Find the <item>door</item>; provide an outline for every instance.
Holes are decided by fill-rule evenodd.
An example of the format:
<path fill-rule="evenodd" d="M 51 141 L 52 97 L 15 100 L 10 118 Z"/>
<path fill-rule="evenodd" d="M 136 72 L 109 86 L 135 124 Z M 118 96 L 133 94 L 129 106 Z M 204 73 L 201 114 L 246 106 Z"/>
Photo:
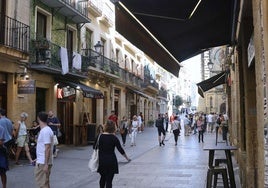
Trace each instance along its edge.
<path fill-rule="evenodd" d="M 4 44 L 5 42 L 5 26 L 6 24 L 5 22 L 6 18 L 5 20 L 6 8 L 6 0 L 0 0 L 0 44 Z"/>
<path fill-rule="evenodd" d="M 4 74 L 0 73 L 0 108 L 2 108 L 6 110 L 7 110 L 7 83 L 6 85 L 7 81 L 7 77 L 6 74 Z"/>
<path fill-rule="evenodd" d="M 37 114 L 42 111 L 46 111 L 46 95 L 47 89 L 41 88 L 36 88 L 36 116 L 37 118 Z"/>
<path fill-rule="evenodd" d="M 73 144 L 73 123 L 73 101 L 58 101 L 57 104 L 57 111 L 58 117 L 61 122 L 62 142 L 62 143 L 67 144 Z"/>

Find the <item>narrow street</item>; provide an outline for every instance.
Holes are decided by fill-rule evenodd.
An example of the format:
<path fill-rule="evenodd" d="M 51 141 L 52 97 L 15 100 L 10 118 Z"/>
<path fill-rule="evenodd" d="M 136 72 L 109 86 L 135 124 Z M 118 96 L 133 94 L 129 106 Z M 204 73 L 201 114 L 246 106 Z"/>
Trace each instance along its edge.
<path fill-rule="evenodd" d="M 130 163 L 127 163 L 123 157 L 118 153 L 119 169 L 119 174 L 115 175 L 113 183 L 113 187 L 118 188 L 124 187 L 129 188 L 188 188 L 205 187 L 206 179 L 206 174 L 208 162 L 208 151 L 202 151 L 203 144 L 215 141 L 215 133 L 205 133 L 204 138 L 204 143 L 198 143 L 198 135 L 184 136 L 180 136 L 178 146 L 174 146 L 173 133 L 167 133 L 165 146 L 159 147 L 157 139 L 157 129 L 152 127 L 150 128 L 145 128 L 145 131 L 137 135 L 137 146 L 131 148 L 129 136 L 126 145 L 124 148 L 126 152 L 132 160 Z M 88 160 L 92 150 L 92 146 L 77 147 L 61 145 L 58 157 L 54 159 L 54 164 L 51 175 L 51 188 L 98 188 L 99 174 L 90 172 L 87 167 Z M 15 166 L 14 161 L 10 161 L 10 169 L 7 174 L 8 178 L 8 188 L 32 188 L 36 187 L 33 174 L 34 167 L 28 165 L 26 159 L 23 166 Z M 233 158 L 234 169 L 237 188 L 240 188 L 238 176 L 239 171 L 235 159 Z M 223 153 L 218 152 L 214 153 L 216 157 L 223 156 Z"/>

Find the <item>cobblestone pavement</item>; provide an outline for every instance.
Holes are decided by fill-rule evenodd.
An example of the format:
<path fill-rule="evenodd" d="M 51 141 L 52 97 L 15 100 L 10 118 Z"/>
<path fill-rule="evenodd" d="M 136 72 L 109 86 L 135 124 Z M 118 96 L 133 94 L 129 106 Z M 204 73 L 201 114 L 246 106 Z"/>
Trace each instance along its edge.
<path fill-rule="evenodd" d="M 132 161 L 129 163 L 117 152 L 119 164 L 119 174 L 116 174 L 113 183 L 113 188 L 119 188 L 123 187 L 130 188 L 190 188 L 205 187 L 207 166 L 208 162 L 208 151 L 203 151 L 202 147 L 203 143 L 198 143 L 198 135 L 183 136 L 182 132 L 176 147 L 174 144 L 173 133 L 167 133 L 165 145 L 160 147 L 157 140 L 157 129 L 152 127 L 150 128 L 145 128 L 144 132 L 137 135 L 137 146 L 130 147 L 130 138 L 127 139 L 127 143 L 124 149 Z M 51 174 L 51 188 L 98 188 L 99 174 L 90 172 L 87 167 L 89 157 L 92 152 L 92 145 L 80 147 L 61 145 L 57 147 L 60 149 L 57 159 L 55 158 Z M 28 161 L 23 160 L 24 166 L 15 166 L 14 161 L 10 161 L 10 169 L 7 173 L 8 179 L 8 188 L 36 188 L 33 173 L 34 167 L 27 164 Z M 233 162 L 237 188 L 241 188 L 238 177 L 239 171 L 235 160 L 233 157 Z M 215 141 L 215 133 L 205 133 L 204 138 L 204 142 L 206 143 Z M 214 157 L 224 156 L 224 153 L 216 152 Z"/>

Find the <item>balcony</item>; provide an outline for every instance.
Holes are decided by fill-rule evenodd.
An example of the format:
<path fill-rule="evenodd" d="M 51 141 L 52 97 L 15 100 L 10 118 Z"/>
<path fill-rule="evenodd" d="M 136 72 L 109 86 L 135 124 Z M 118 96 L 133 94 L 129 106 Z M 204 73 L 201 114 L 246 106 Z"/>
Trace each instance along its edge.
<path fill-rule="evenodd" d="M 158 94 L 158 98 L 165 99 L 163 100 L 167 100 L 168 94 L 168 93 L 165 89 L 161 87 Z"/>
<path fill-rule="evenodd" d="M 99 0 L 89 0 L 89 13 L 95 17 L 99 17 L 103 14 L 102 13 L 103 2 Z"/>
<path fill-rule="evenodd" d="M 16 60 L 23 59 L 28 59 L 29 49 L 30 29 L 31 28 L 27 25 L 5 15 L 0 14 L 1 18 L 0 23 L 1 27 L 0 28 L 0 54 L 3 54 L 8 57 L 12 59 L 18 59 Z"/>
<path fill-rule="evenodd" d="M 142 85 L 143 90 L 148 92 L 151 93 L 158 94 L 159 90 L 159 85 L 156 81 L 156 80 L 151 77 L 152 76 L 144 75 L 144 81 Z"/>
<path fill-rule="evenodd" d="M 80 0 L 82 1 L 67 0 L 39 0 L 43 3 L 50 7 L 54 8 L 55 10 L 55 12 L 57 12 L 67 17 L 73 21 L 73 22 L 78 24 L 81 23 L 88 23 L 91 21 L 88 16 L 88 1 Z"/>
<path fill-rule="evenodd" d="M 62 74 L 63 70 L 62 66 L 62 62 L 63 60 L 60 55 L 61 47 L 45 39 L 39 39 L 35 40 L 31 40 L 31 47 L 30 64 L 30 68 L 34 69 L 38 71 L 45 72 L 57 75 Z M 67 53 L 66 60 L 68 60 L 68 70 L 66 74 L 68 76 L 73 76 L 79 78 L 85 79 L 88 78 L 88 63 L 82 55 L 71 51 L 67 50 Z M 80 57 L 81 55 L 80 61 L 76 59 L 76 57 Z M 74 65 L 76 64 L 80 65 L 80 68 L 76 68 L 78 67 Z"/>
<path fill-rule="evenodd" d="M 104 76 L 117 79 L 118 77 L 119 79 L 119 68 L 118 63 L 117 63 L 110 59 L 102 55 L 91 49 L 82 49 L 81 52 L 83 56 L 83 61 L 87 62 L 88 68 L 89 71 L 94 72 L 98 74 L 102 74 L 102 76 Z"/>

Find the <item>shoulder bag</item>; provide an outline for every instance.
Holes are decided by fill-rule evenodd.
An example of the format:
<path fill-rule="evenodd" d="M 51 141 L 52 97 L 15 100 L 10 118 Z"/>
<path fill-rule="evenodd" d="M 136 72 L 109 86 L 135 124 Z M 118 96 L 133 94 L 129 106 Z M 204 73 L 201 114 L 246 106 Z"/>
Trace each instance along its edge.
<path fill-rule="evenodd" d="M 99 141 L 101 133 L 98 137 L 95 147 L 94 149 L 93 147 L 93 152 L 90 159 L 88 163 L 88 168 L 89 168 L 91 172 L 96 172 L 98 170 L 99 162 Z"/>

